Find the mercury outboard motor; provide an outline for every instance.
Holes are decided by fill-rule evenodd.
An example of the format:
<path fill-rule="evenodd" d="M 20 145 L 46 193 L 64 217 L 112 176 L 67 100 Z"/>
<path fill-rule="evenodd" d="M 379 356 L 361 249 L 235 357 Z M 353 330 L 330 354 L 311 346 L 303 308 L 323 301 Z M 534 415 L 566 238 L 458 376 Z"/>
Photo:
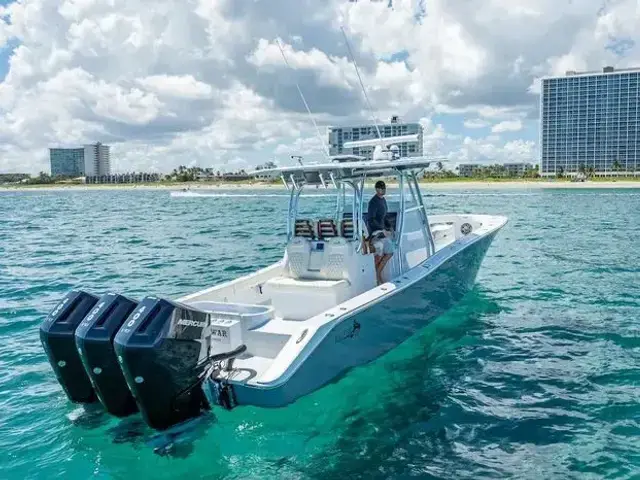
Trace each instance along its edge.
<path fill-rule="evenodd" d="M 207 325 L 209 314 L 175 302 L 150 296 L 142 300 L 118 332 L 114 340 L 114 348 L 130 390 L 146 423 L 154 429 L 163 430 L 188 419 L 196 417 L 210 408 L 200 386 L 200 378 L 203 368 L 199 362 L 206 359 L 208 349 L 203 338 L 203 330 Z"/>
<path fill-rule="evenodd" d="M 72 289 L 50 313 L 40 326 L 40 339 L 56 377 L 70 400 L 75 403 L 92 403 L 96 401 L 96 395 L 89 378 L 84 368 L 75 344 L 75 331 L 77 327 L 98 301 L 98 297 L 86 292 Z"/>
<path fill-rule="evenodd" d="M 92 383 L 100 401 L 109 413 L 118 417 L 124 417 L 136 412 L 137 408 L 135 401 L 128 387 L 117 359 L 112 343 L 118 331 L 138 303 L 124 296 L 113 293 L 109 293 L 102 296 L 97 302 L 94 309 L 85 318 L 76 329 L 75 336 L 76 345 L 86 372 Z"/>

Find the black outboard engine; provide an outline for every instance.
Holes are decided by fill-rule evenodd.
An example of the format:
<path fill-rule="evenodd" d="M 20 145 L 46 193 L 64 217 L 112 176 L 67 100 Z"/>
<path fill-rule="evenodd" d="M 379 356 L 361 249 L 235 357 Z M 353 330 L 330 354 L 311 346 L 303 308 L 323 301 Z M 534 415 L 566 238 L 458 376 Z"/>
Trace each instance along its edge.
<path fill-rule="evenodd" d="M 204 367 L 197 368 L 198 363 L 206 358 L 208 350 L 202 335 L 208 321 L 208 314 L 181 304 L 155 297 L 145 297 L 120 329 L 114 340 L 114 348 L 127 383 L 147 424 L 154 429 L 163 430 L 188 419 L 199 416 L 203 411 L 210 408 L 200 386 L 199 374 Z"/>
<path fill-rule="evenodd" d="M 92 403 L 96 401 L 96 395 L 90 380 L 85 371 L 76 347 L 74 334 L 77 327 L 98 301 L 98 297 L 80 290 L 71 290 L 50 313 L 40 326 L 40 338 L 50 363 L 59 382 L 70 400 L 75 403 Z"/>
<path fill-rule="evenodd" d="M 109 293 L 102 296 L 97 302 L 95 307 L 80 324 L 75 333 L 75 342 L 87 374 L 91 380 L 100 401 L 108 412 L 118 417 L 124 417 L 137 411 L 136 403 L 128 387 L 117 359 L 112 343 L 118 331 L 138 304 L 125 296 Z"/>

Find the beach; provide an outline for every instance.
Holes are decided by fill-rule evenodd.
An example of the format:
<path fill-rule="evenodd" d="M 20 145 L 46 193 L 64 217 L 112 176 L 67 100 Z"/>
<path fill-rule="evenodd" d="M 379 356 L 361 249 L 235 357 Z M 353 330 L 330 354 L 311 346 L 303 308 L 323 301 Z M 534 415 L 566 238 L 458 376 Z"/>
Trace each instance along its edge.
<path fill-rule="evenodd" d="M 187 188 L 194 191 L 223 189 L 228 190 L 254 190 L 258 189 L 281 190 L 286 188 L 281 184 L 254 182 L 233 182 L 223 183 L 189 182 L 177 184 L 93 184 L 89 185 L 75 184 L 0 186 L 0 192 L 19 191 L 66 191 L 119 190 L 157 190 L 180 191 Z M 630 188 L 640 189 L 640 179 L 638 180 L 609 180 L 581 182 L 559 181 L 453 181 L 423 181 L 419 183 L 427 190 L 476 189 L 489 189 L 493 190 L 514 189 L 597 189 Z M 397 183 L 387 182 L 388 187 L 397 187 Z"/>

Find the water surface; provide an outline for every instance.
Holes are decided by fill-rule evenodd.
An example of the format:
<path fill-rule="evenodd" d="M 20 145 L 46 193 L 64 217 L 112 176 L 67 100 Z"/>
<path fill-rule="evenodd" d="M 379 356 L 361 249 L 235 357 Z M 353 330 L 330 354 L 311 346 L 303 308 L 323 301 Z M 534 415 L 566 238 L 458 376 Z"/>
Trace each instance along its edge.
<path fill-rule="evenodd" d="M 640 478 L 640 190 L 524 190 L 437 191 L 425 198 L 432 211 L 505 214 L 511 220 L 489 249 L 474 289 L 459 305 L 390 353 L 287 408 L 272 411 L 245 407 L 210 417 L 191 443 L 181 446 L 173 457 L 159 457 L 145 443 L 150 433 L 136 416 L 123 422 L 70 404 L 56 381 L 39 343 L 38 324 L 68 289 L 79 287 L 97 293 L 115 290 L 137 298 L 150 293 L 174 298 L 268 265 L 282 256 L 286 192 L 223 192 L 207 198 L 173 198 L 159 191 L 0 192 L 0 479 L 119 479 L 132 478 L 177 479 L 306 478 L 327 480 L 349 478 Z M 303 210 L 331 212 L 335 201 L 321 190 L 304 199 Z"/>

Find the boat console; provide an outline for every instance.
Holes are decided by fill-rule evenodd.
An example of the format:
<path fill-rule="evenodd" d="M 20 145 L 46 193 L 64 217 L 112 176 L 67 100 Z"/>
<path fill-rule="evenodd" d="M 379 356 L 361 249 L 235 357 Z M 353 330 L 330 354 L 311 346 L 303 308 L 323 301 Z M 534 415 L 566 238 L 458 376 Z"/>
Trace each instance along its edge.
<path fill-rule="evenodd" d="M 352 238 L 353 230 L 352 219 L 344 218 L 339 229 L 333 220 L 321 219 L 315 222 L 309 219 L 297 219 L 295 233 L 287 245 L 282 275 L 270 279 L 262 285 L 263 293 L 270 299 L 277 315 L 288 320 L 305 320 L 339 304 L 376 286 L 376 279 L 373 255 L 361 250 L 361 242 Z M 297 298 L 294 303 L 290 298 Z"/>

